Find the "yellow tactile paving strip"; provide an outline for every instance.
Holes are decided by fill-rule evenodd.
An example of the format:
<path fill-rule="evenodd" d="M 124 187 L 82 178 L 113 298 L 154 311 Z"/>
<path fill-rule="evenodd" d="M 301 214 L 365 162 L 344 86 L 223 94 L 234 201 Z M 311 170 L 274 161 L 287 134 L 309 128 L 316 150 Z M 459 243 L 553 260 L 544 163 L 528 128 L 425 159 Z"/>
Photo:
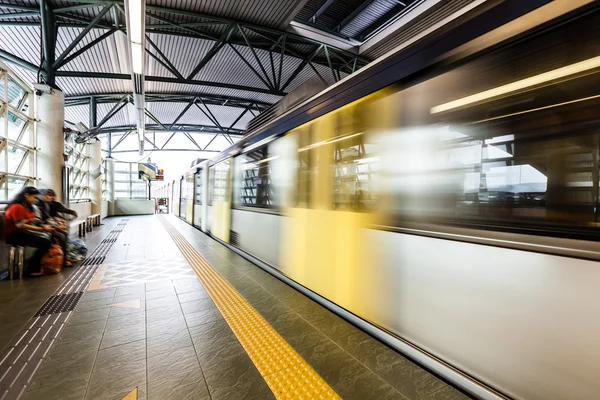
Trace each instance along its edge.
<path fill-rule="evenodd" d="M 341 399 L 327 384 L 308 364 L 229 283 L 219 274 L 164 217 L 159 217 L 161 221 L 215 303 L 230 327 L 277 399 Z"/>

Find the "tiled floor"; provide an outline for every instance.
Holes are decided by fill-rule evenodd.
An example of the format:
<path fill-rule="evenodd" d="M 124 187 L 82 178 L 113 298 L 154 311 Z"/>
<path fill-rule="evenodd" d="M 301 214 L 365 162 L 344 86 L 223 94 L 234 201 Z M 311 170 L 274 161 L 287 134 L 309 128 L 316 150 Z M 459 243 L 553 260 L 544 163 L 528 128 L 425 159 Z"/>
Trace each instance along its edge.
<path fill-rule="evenodd" d="M 156 216 L 130 218 L 91 284 L 34 377 L 25 395 L 26 399 L 121 399 L 137 388 L 138 399 L 274 399 L 272 392 L 205 289 L 182 257 L 181 253 Z M 188 242 L 235 288 L 327 383 L 343 399 L 393 399 L 462 400 L 468 398 L 442 381 L 283 283 L 174 217 L 167 217 Z M 0 318 L 17 333 L 64 278 L 60 276 L 25 282 L 10 289 L 15 296 L 10 302 L 21 300 L 24 308 L 16 313 L 6 305 L 0 309 Z M 116 218 L 107 220 L 104 234 L 120 220 Z M 90 243 L 98 244 L 102 238 L 90 238 Z"/>

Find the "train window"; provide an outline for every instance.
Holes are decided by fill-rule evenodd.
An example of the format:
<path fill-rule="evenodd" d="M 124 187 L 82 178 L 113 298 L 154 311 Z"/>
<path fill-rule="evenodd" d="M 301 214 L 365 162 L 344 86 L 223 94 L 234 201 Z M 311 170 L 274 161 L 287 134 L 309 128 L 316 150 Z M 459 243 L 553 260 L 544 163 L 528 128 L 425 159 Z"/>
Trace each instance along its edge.
<path fill-rule="evenodd" d="M 297 154 L 297 185 L 295 194 L 296 204 L 298 207 L 307 208 L 311 205 L 311 182 L 312 178 L 316 173 L 316 166 L 313 165 L 312 154 L 313 150 L 309 149 L 312 143 L 312 129 L 313 125 L 312 124 L 303 129 L 297 131 L 299 143 L 299 150 Z"/>
<path fill-rule="evenodd" d="M 275 206 L 275 202 L 271 177 L 271 162 L 276 156 L 270 155 L 267 146 L 261 148 L 245 154 L 241 155 L 241 181 L 239 187 L 239 204 L 244 206 L 271 207 Z"/>
<path fill-rule="evenodd" d="M 201 168 L 195 175 L 195 195 L 194 200 L 196 205 L 202 205 L 202 194 L 203 192 L 202 179 L 204 171 Z"/>
<path fill-rule="evenodd" d="M 218 163 L 214 167 L 213 199 L 213 202 L 225 202 L 229 200 L 228 195 L 228 189 L 229 173 L 231 161 L 232 160 L 228 159 Z"/>
<path fill-rule="evenodd" d="M 575 49 L 559 30 L 502 49 L 402 91 L 401 101 L 388 101 L 389 107 L 396 107 L 401 122 L 390 129 L 382 155 L 386 174 L 385 187 L 392 197 L 386 205 L 403 220 L 414 218 L 420 221 L 427 219 L 455 224 L 512 229 L 527 232 L 567 235 L 569 226 L 590 227 L 590 235 L 599 221 L 600 167 L 600 122 L 597 111 L 600 107 L 600 74 L 597 67 L 585 69 L 600 49 L 597 39 L 598 27 L 592 23 L 588 31 L 577 28 L 579 35 Z"/>
<path fill-rule="evenodd" d="M 209 206 L 212 206 L 213 202 L 214 186 L 215 174 L 215 170 L 214 166 L 210 166 L 212 167 L 209 167 L 209 174 L 208 191 L 209 189 L 208 196 L 208 200 Z"/>
<path fill-rule="evenodd" d="M 377 171 L 379 163 L 372 144 L 366 143 L 366 134 L 359 114 L 360 108 L 356 107 L 340 112 L 337 116 L 338 125 L 336 139 L 333 140 L 332 174 L 333 180 L 333 209 L 340 210 L 365 211 L 370 209 L 374 201 L 374 191 L 373 176 Z"/>

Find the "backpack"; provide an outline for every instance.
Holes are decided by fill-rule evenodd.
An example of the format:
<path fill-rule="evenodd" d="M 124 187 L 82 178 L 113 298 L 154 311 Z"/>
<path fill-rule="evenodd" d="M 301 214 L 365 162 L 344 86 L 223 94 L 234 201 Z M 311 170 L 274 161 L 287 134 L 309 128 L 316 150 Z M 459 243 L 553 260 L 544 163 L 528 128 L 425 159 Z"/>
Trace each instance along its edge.
<path fill-rule="evenodd" d="M 41 262 L 41 272 L 45 275 L 52 275 L 60 273 L 62 268 L 63 260 L 64 255 L 62 249 L 56 240 L 50 247 L 48 252 L 42 257 Z"/>

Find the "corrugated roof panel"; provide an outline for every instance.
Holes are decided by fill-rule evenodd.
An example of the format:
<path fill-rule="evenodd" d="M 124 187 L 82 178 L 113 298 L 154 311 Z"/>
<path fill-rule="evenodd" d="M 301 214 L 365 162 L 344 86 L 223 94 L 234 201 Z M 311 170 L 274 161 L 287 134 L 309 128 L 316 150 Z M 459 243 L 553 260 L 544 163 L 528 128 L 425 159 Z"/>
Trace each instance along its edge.
<path fill-rule="evenodd" d="M 57 59 L 66 49 L 78 36 L 84 30 L 83 28 L 63 27 L 59 27 L 57 35 L 56 50 Z M 103 29 L 91 29 L 81 40 L 69 54 L 71 54 L 83 47 L 104 34 L 107 30 Z"/>
<path fill-rule="evenodd" d="M 328 0 L 308 0 L 304 7 L 302 8 L 296 17 L 299 19 L 308 20 L 314 15 L 314 13 Z"/>
<path fill-rule="evenodd" d="M 9 63 L 9 66 L 12 71 L 22 80 L 27 83 L 31 84 L 37 82 L 37 74 L 34 72 Z"/>
<path fill-rule="evenodd" d="M 248 22 L 271 27 L 278 27 L 289 17 L 301 0 L 280 0 L 276 1 L 268 0 L 248 0 L 244 1 L 234 0 L 205 0 L 201 1 L 193 0 L 148 0 L 146 4 L 155 5 L 192 11 Z"/>
<path fill-rule="evenodd" d="M 184 109 L 189 103 L 162 102 L 146 102 L 146 109 L 152 113 L 162 124 L 168 125 L 174 122 L 177 117 Z M 155 123 L 151 118 L 147 116 L 146 119 L 146 123 L 151 124 Z"/>
<path fill-rule="evenodd" d="M 212 114 L 223 128 L 229 128 L 241 114 L 243 111 L 243 109 L 236 107 L 232 107 L 216 105 L 207 105 L 210 110 Z M 203 109 L 205 107 L 202 105 Z"/>
<path fill-rule="evenodd" d="M 36 65 L 39 65 L 40 59 L 40 51 L 41 35 L 39 27 L 23 26 L 10 26 L 0 25 L 0 48 Z"/>
<path fill-rule="evenodd" d="M 204 125 L 215 126 L 215 125 L 208 116 L 203 113 L 197 106 L 192 106 L 182 117 L 179 121 L 179 123 L 183 124 Z"/>
<path fill-rule="evenodd" d="M 186 78 L 193 70 L 203 57 L 210 49 L 214 43 L 213 41 L 180 36 L 152 34 L 148 35 L 152 41 L 177 69 Z M 155 49 L 147 42 L 147 48 L 155 53 Z"/>
<path fill-rule="evenodd" d="M 196 76 L 195 79 L 208 81 L 241 85 L 259 88 L 268 88 L 260 79 L 244 62 L 235 52 L 230 46 L 223 46 L 215 55 L 200 71 Z"/>
<path fill-rule="evenodd" d="M 80 122 L 89 127 L 89 105 L 78 105 L 72 106 L 65 107 L 65 120 L 76 124 Z"/>
<path fill-rule="evenodd" d="M 373 24 L 391 10 L 398 5 L 398 2 L 394 0 L 378 0 L 374 1 L 344 27 L 342 28 L 341 33 L 350 37 L 356 37 L 364 30 Z"/>
<path fill-rule="evenodd" d="M 127 126 L 131 125 L 135 125 L 135 107 L 130 103 L 129 103 L 119 111 L 102 126 L 104 127 Z M 97 105 L 97 119 L 99 123 L 111 110 L 115 104 L 113 103 L 101 103 Z"/>
<path fill-rule="evenodd" d="M 369 49 L 361 55 L 369 58 L 374 59 L 399 46 L 421 32 L 436 24 L 438 22 L 460 10 L 476 0 L 455 0 L 443 2 L 433 7 L 390 35 L 380 44 Z"/>

